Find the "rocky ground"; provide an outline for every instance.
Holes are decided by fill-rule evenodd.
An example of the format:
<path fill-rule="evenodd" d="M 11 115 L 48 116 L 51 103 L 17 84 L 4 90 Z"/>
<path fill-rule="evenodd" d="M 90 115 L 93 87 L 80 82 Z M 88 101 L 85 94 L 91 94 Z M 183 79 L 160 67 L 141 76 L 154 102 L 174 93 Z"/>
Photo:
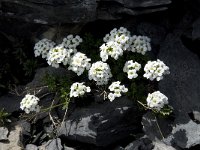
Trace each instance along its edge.
<path fill-rule="evenodd" d="M 125 97 L 120 98 L 112 103 L 93 101 L 88 105 L 80 107 L 74 103 L 70 104 L 66 120 L 56 131 L 52 131 L 51 121 L 48 114 L 41 114 L 37 119 L 35 124 L 31 124 L 27 121 L 18 119 L 20 111 L 19 104 L 24 95 L 22 91 L 27 88 L 31 89 L 42 85 L 42 81 L 45 72 L 52 74 L 70 76 L 65 70 L 48 67 L 39 68 L 29 79 L 17 82 L 19 86 L 17 88 L 18 95 L 8 94 L 4 91 L 0 91 L 0 108 L 5 108 L 6 111 L 12 114 L 12 123 L 0 128 L 0 150 L 16 150 L 20 149 L 33 150 L 41 150 L 45 149 L 50 150 L 145 150 L 162 150 L 187 149 L 196 150 L 200 149 L 200 76 L 200 50 L 199 46 L 200 38 L 200 0 L 104 0 L 99 0 L 95 1 L 85 0 L 22 0 L 0 0 L 0 51 L 1 56 L 0 65 L 2 69 L 7 64 L 7 60 L 12 60 L 8 55 L 18 48 L 15 44 L 21 42 L 25 51 L 30 54 L 33 53 L 33 45 L 37 40 L 45 37 L 59 42 L 66 33 L 71 33 L 82 34 L 86 32 L 90 32 L 95 35 L 102 36 L 115 27 L 125 26 L 132 34 L 149 36 L 152 40 L 152 57 L 158 58 L 164 61 L 170 68 L 171 74 L 164 80 L 159 83 L 159 90 L 166 94 L 169 99 L 169 104 L 174 108 L 173 113 L 173 117 L 165 119 L 158 117 L 156 122 L 155 117 L 151 112 L 141 113 L 134 102 L 129 100 Z M 15 70 L 20 70 L 21 68 L 16 69 L 16 64 L 9 61 L 10 73 L 14 69 L 16 74 L 19 79 L 25 79 Z M 3 72 L 2 81 L 9 80 L 11 83 L 17 80 Z M 40 101 L 44 105 L 48 105 L 52 103 L 47 100 L 54 95 L 49 95 Z M 57 109 L 52 113 L 54 117 L 61 117 L 65 113 Z M 52 132 L 55 134 L 54 139 L 49 140 Z M 49 92 L 44 87 L 42 94 Z M 160 134 L 161 129 L 163 136 Z"/>

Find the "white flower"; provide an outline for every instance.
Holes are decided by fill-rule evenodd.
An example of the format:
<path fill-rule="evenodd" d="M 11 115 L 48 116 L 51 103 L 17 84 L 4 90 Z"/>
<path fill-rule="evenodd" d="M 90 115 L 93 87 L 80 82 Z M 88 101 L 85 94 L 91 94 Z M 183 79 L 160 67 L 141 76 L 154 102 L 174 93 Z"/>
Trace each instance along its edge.
<path fill-rule="evenodd" d="M 71 54 L 73 50 L 71 49 L 66 49 L 62 46 L 64 45 L 59 45 L 55 47 L 50 50 L 47 56 L 47 63 L 53 67 L 58 68 L 60 63 L 63 63 L 64 65 L 68 65 L 67 64 L 69 61 Z"/>
<path fill-rule="evenodd" d="M 161 110 L 164 106 L 164 105 L 168 104 L 168 98 L 163 94 L 159 91 L 157 91 L 150 94 L 149 92 L 147 99 L 146 98 L 147 104 L 147 106 L 153 109 L 160 111 L 160 108 Z"/>
<path fill-rule="evenodd" d="M 87 57 L 85 54 L 79 52 L 75 54 L 74 54 L 72 58 L 71 58 L 69 62 L 69 66 L 68 69 L 74 71 L 79 77 L 82 73 L 83 75 L 83 73 L 86 68 L 88 71 L 91 65 L 89 62 L 92 60 L 88 58 Z"/>
<path fill-rule="evenodd" d="M 106 43 L 101 46 L 100 49 L 101 51 L 100 56 L 102 59 L 102 61 L 106 61 L 108 58 L 108 56 L 110 56 L 116 60 L 121 56 L 123 55 L 123 51 L 127 49 L 129 47 L 129 43 L 130 33 L 126 28 L 122 27 L 121 27 L 118 29 L 114 28 L 111 32 L 110 30 L 110 34 L 106 34 L 104 38 L 103 39 Z"/>
<path fill-rule="evenodd" d="M 133 60 L 130 60 L 126 62 L 124 67 L 123 70 L 125 72 L 128 74 L 128 78 L 131 79 L 136 78 L 138 76 L 137 71 L 139 71 L 141 67 L 141 64 L 137 63 L 138 62 L 133 62 Z"/>
<path fill-rule="evenodd" d="M 20 108 L 25 111 L 25 113 L 29 114 L 31 112 L 36 111 L 34 112 L 39 112 L 40 110 L 40 108 L 38 104 L 39 98 L 33 95 L 27 94 L 22 100 L 20 103 Z"/>
<path fill-rule="evenodd" d="M 97 86 L 98 85 L 102 85 L 107 84 L 109 80 L 112 76 L 110 68 L 108 64 L 100 61 L 93 63 L 88 73 L 89 80 L 93 80 L 96 81 Z"/>
<path fill-rule="evenodd" d="M 144 55 L 147 51 L 151 51 L 151 47 L 150 42 L 151 41 L 150 38 L 149 38 L 146 36 L 137 36 L 135 35 L 131 37 L 130 40 L 130 45 L 128 49 L 130 51 L 140 53 Z"/>
<path fill-rule="evenodd" d="M 90 92 L 91 91 L 90 87 L 85 86 L 84 83 L 79 83 L 77 82 L 72 84 L 70 89 L 71 89 L 70 93 L 70 97 L 78 97 L 83 96 L 86 92 Z"/>
<path fill-rule="evenodd" d="M 75 36 L 74 36 L 70 34 L 71 35 L 69 35 L 65 38 L 63 40 L 62 45 L 67 49 L 72 49 L 74 54 L 75 53 L 77 52 L 77 46 L 80 45 L 81 41 L 82 43 L 82 38 L 79 38 L 81 37 L 77 35 Z"/>
<path fill-rule="evenodd" d="M 155 79 L 158 81 L 161 81 L 159 80 L 163 79 L 163 75 L 171 73 L 169 71 L 169 67 L 165 65 L 163 61 L 160 61 L 158 58 L 157 61 L 148 61 L 144 68 L 145 74 L 143 76 L 146 78 L 151 80 L 151 81 Z"/>
<path fill-rule="evenodd" d="M 108 43 L 102 45 L 100 48 L 101 52 L 100 51 L 100 56 L 102 59 L 102 61 L 106 61 L 107 60 L 109 55 L 116 60 L 118 59 L 118 57 L 123 55 L 123 51 L 120 44 L 119 44 L 116 42 L 111 41 L 107 42 Z"/>
<path fill-rule="evenodd" d="M 35 44 L 34 49 L 35 58 L 36 57 L 42 55 L 42 58 L 46 58 L 49 51 L 49 50 L 55 46 L 55 43 L 52 41 L 47 39 L 43 39 L 39 41 Z"/>
<path fill-rule="evenodd" d="M 107 88 L 111 91 L 108 95 L 108 99 L 111 101 L 112 101 L 117 97 L 121 97 L 121 93 L 125 93 L 129 91 L 128 90 L 124 85 L 120 85 L 120 81 L 115 81 L 117 82 L 112 82 L 112 84 Z"/>

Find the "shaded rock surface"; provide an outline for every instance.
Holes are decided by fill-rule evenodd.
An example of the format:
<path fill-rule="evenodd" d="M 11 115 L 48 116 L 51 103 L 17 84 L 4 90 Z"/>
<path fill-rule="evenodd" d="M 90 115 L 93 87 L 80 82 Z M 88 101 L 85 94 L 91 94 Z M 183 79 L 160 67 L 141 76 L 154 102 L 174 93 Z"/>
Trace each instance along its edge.
<path fill-rule="evenodd" d="M 2 143 L 4 142 L 0 142 L 0 150 L 22 150 L 22 134 L 23 130 L 20 124 L 17 122 L 18 123 L 13 123 L 9 126 L 12 128 L 9 129 L 8 142 Z"/>
<path fill-rule="evenodd" d="M 125 147 L 124 150 L 152 150 L 154 146 L 153 145 L 151 139 L 150 141 L 147 137 L 143 137 L 139 139 L 134 141 Z"/>
<path fill-rule="evenodd" d="M 5 127 L 0 127 L 0 141 L 5 140 L 9 139 L 8 138 L 8 129 Z"/>
<path fill-rule="evenodd" d="M 135 15 L 153 12 L 158 11 L 165 10 L 167 9 L 166 5 L 170 4 L 171 0 L 124 0 L 125 1 L 119 0 L 98 0 L 94 1 L 90 0 L 49 0 L 41 1 L 43 0 L 27 0 L 29 1 L 19 0 L 14 1 L 12 0 L 1 0 L 0 3 L 1 16 L 18 19 L 20 20 L 37 23 L 42 24 L 68 23 L 85 23 L 97 20 L 98 19 L 110 20 L 111 19 L 121 19 L 123 14 L 130 15 Z"/>
<path fill-rule="evenodd" d="M 164 137 L 163 141 L 167 144 L 182 148 L 189 148 L 196 145 L 200 144 L 200 137 L 198 133 L 200 132 L 200 125 L 192 120 L 189 114 L 194 111 L 200 112 L 200 104 L 199 100 L 200 94 L 200 80 L 199 76 L 200 72 L 200 61 L 198 55 L 194 53 L 187 48 L 182 41 L 181 37 L 186 29 L 190 26 L 191 20 L 187 18 L 187 20 L 183 20 L 177 28 L 172 33 L 168 34 L 166 38 L 161 46 L 159 53 L 158 58 L 162 60 L 169 66 L 171 74 L 165 77 L 165 79 L 159 82 L 159 88 L 161 92 L 168 96 L 169 100 L 169 104 L 174 108 L 174 113 L 175 121 L 169 122 L 166 120 L 161 121 L 157 119 Z M 155 120 L 152 115 L 144 115 L 142 124 L 143 122 L 145 133 L 153 140 L 162 138 L 160 133 L 152 129 L 157 127 Z M 193 36 L 194 38 L 198 38 L 198 33 L 194 30 L 197 30 L 194 28 L 193 32 L 196 32 Z M 167 128 L 166 124 L 169 126 Z"/>
<path fill-rule="evenodd" d="M 17 96 L 12 94 L 6 94 L 8 95 L 1 96 L 0 99 L 0 108 L 4 108 L 6 112 L 11 113 L 15 111 L 18 111 L 20 107 L 20 103 L 22 98 L 21 96 Z M 8 104 L 12 104 L 13 105 L 8 105 Z"/>
<path fill-rule="evenodd" d="M 94 144 L 98 146 L 106 146 L 114 143 L 129 136 L 133 132 L 135 133 L 140 132 L 140 115 L 134 103 L 125 97 L 114 100 L 112 103 L 107 101 L 101 104 L 96 103 L 92 103 L 88 106 L 79 108 L 79 107 L 75 108 L 70 114 L 67 118 L 67 120 L 63 123 L 61 127 L 58 131 L 58 136 L 64 137 L 68 139 L 86 143 Z"/>
<path fill-rule="evenodd" d="M 32 144 L 28 144 L 28 146 L 27 144 L 25 150 L 38 150 L 38 147 L 36 145 Z"/>
<path fill-rule="evenodd" d="M 48 141 L 45 145 L 45 150 L 62 150 L 63 148 L 62 144 L 61 146 L 61 141 L 58 137 L 57 139 L 55 139 Z"/>

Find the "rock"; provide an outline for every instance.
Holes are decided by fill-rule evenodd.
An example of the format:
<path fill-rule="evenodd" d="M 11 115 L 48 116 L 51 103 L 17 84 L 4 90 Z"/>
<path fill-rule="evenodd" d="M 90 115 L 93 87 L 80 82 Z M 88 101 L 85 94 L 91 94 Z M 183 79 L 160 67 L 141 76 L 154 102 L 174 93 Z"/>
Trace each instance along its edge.
<path fill-rule="evenodd" d="M 40 147 L 39 150 L 62 150 L 63 148 L 62 144 L 61 146 L 61 141 L 58 137 L 57 139 L 55 139 L 48 141 L 45 145 Z"/>
<path fill-rule="evenodd" d="M 169 145 L 173 145 L 178 146 L 182 148 L 189 148 L 196 145 L 200 144 L 199 137 L 198 132 L 199 134 L 199 124 L 192 121 L 189 115 L 192 111 L 200 111 L 200 104 L 199 99 L 200 95 L 199 90 L 200 92 L 200 80 L 199 76 L 200 72 L 200 61 L 197 55 L 192 52 L 185 47 L 182 42 L 180 38 L 182 31 L 176 30 L 173 34 L 169 34 L 166 39 L 161 46 L 160 52 L 158 58 L 162 60 L 169 66 L 171 74 L 167 76 L 163 80 L 159 82 L 159 90 L 166 95 L 169 99 L 169 104 L 175 109 L 173 110 L 175 118 L 174 122 L 169 125 L 173 127 L 172 132 L 164 135 L 163 141 Z M 154 130 L 151 134 L 147 134 L 152 140 L 156 138 L 161 139 Z M 168 128 L 163 128 L 162 131 L 164 131 Z M 151 128 L 147 127 L 146 131 Z M 162 125 L 159 126 L 162 128 Z"/>
<path fill-rule="evenodd" d="M 50 0 L 42 1 L 37 1 L 33 0 L 25 1 L 19 0 L 15 1 L 9 0 L 1 0 L 0 2 L 1 10 L 6 17 L 15 18 L 17 19 L 40 24 L 45 24 L 66 23 L 72 23 L 89 22 L 94 20 L 96 15 L 96 9 L 97 5 L 96 1 L 84 0 L 80 1 L 78 0 L 74 0 L 66 1 L 60 0 L 59 2 Z"/>
<path fill-rule="evenodd" d="M 123 14 L 130 15 L 135 15 L 149 13 L 157 11 L 166 10 L 167 8 L 166 6 L 171 3 L 171 0 L 124 0 L 125 1 L 119 0 L 99 0 L 95 1 L 87 0 L 61 0 L 57 1 L 51 0 L 42 1 L 38 0 L 31 0 L 25 1 L 19 0 L 15 1 L 11 0 L 1 0 L 0 3 L 1 17 L 13 18 L 16 19 L 39 24 L 63 24 L 70 23 L 68 24 L 78 23 L 82 24 L 94 21 L 100 19 L 106 20 L 111 19 L 121 19 Z"/>
<path fill-rule="evenodd" d="M 38 147 L 36 145 L 32 144 L 28 144 L 28 146 L 27 144 L 25 150 L 38 150 Z"/>
<path fill-rule="evenodd" d="M 64 150 L 77 150 L 71 147 L 65 146 L 64 146 Z"/>
<path fill-rule="evenodd" d="M 135 104 L 133 101 L 131 101 L 125 97 L 121 97 L 123 98 L 119 98 L 112 102 L 106 101 L 100 104 L 93 102 L 88 106 L 80 107 L 76 107 L 70 114 L 65 121 L 58 130 L 58 135 L 61 137 L 80 142 L 93 144 L 97 146 L 106 146 L 121 140 L 128 137 L 132 133 L 138 133 L 140 130 L 141 124 L 140 126 L 141 117 Z"/>
<path fill-rule="evenodd" d="M 154 147 L 153 150 L 178 150 L 176 149 L 171 146 L 167 145 L 164 143 L 160 141 L 154 141 L 153 143 Z"/>
<path fill-rule="evenodd" d="M 0 150 L 22 150 L 22 129 L 18 122 L 14 123 L 13 123 L 8 126 L 10 126 L 9 130 L 10 130 L 8 137 L 8 142 L 4 143 L 0 143 Z"/>
<path fill-rule="evenodd" d="M 124 150 L 152 150 L 153 147 L 152 142 L 152 141 L 148 139 L 148 138 L 144 136 L 145 137 L 143 137 L 139 139 L 134 141 L 127 146 L 126 146 Z"/>
<path fill-rule="evenodd" d="M 5 95 L 0 97 L 0 108 L 4 108 L 6 112 L 11 113 L 19 110 L 20 108 L 20 103 L 23 97 L 14 95 L 12 94 L 7 94 Z M 11 104 L 13 105 L 8 105 Z"/>
<path fill-rule="evenodd" d="M 200 120 L 200 112 L 196 111 L 191 112 L 193 113 L 194 120 L 198 122 L 199 124 Z"/>
<path fill-rule="evenodd" d="M 199 144 L 200 144 L 200 129 L 200 125 L 197 124 L 191 120 L 187 123 L 183 124 L 178 124 L 173 128 L 172 133 L 172 134 L 167 137 L 164 141 L 167 143 L 173 144 L 177 145 L 182 148 L 190 148 Z"/>
<path fill-rule="evenodd" d="M 149 37 L 150 39 L 151 37 L 151 43 L 155 45 L 160 45 L 160 43 L 162 43 L 166 36 L 166 29 L 160 25 L 155 24 L 146 22 L 143 22 L 139 24 L 137 28 L 137 31 L 139 35 L 144 35 Z"/>
<path fill-rule="evenodd" d="M 137 0 L 131 0 L 133 1 L 129 0 L 124 0 L 124 5 L 129 8 L 132 8 L 145 7 L 157 6 L 170 4 L 172 2 L 169 0 L 139 0 L 141 1 Z"/>
<path fill-rule="evenodd" d="M 166 136 L 170 134 L 172 130 L 172 124 L 171 126 L 172 121 L 168 119 L 164 118 L 155 117 L 155 116 L 152 112 L 148 112 L 144 115 L 143 116 L 142 121 L 143 129 L 148 137 L 153 141 L 157 140 L 155 139 L 160 139 L 164 138 L 162 136 L 166 137 Z"/>
<path fill-rule="evenodd" d="M 20 120 L 19 123 L 19 124 L 22 129 L 22 135 L 24 136 L 25 135 L 30 136 L 31 130 L 31 124 L 28 122 L 24 120 Z"/>
<path fill-rule="evenodd" d="M 2 141 L 3 139 L 3 141 L 8 139 L 8 129 L 5 127 L 0 127 L 0 141 Z"/>
<path fill-rule="evenodd" d="M 26 85 L 26 89 L 28 90 L 29 89 L 34 89 L 34 90 L 38 88 L 38 87 L 42 87 L 46 85 L 45 84 L 44 80 L 46 75 L 51 75 L 59 78 L 62 77 L 71 78 L 71 75 L 66 69 L 62 68 L 56 68 L 49 66 L 47 67 L 41 68 L 36 71 L 34 78 L 32 81 L 33 82 L 31 82 Z"/>
<path fill-rule="evenodd" d="M 199 30 L 200 22 L 200 17 L 196 20 L 195 20 L 192 26 L 193 27 L 192 34 L 192 39 L 195 40 L 200 40 L 200 28 Z"/>

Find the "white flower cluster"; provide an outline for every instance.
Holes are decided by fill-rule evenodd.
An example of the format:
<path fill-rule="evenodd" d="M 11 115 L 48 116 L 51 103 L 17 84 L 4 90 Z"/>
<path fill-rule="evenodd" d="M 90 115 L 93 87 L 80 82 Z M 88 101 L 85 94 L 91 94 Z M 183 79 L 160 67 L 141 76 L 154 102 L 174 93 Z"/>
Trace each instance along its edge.
<path fill-rule="evenodd" d="M 83 41 L 81 37 L 80 39 L 80 36 L 76 35 L 77 36 L 74 36 L 70 34 L 71 35 L 69 35 L 65 38 L 63 40 L 62 45 L 67 49 L 72 49 L 75 54 L 77 51 L 77 46 Z"/>
<path fill-rule="evenodd" d="M 84 83 L 80 83 L 76 82 L 72 84 L 70 90 L 71 88 L 70 93 L 70 97 L 78 97 L 83 96 L 86 92 L 90 92 L 91 91 L 90 87 L 85 86 Z"/>
<path fill-rule="evenodd" d="M 58 68 L 60 63 L 64 63 L 62 64 L 67 65 L 67 63 L 68 63 L 71 56 L 71 53 L 74 51 L 71 49 L 67 49 L 62 46 L 64 45 L 59 45 L 55 47 L 50 50 L 47 56 L 47 63 L 53 67 Z"/>
<path fill-rule="evenodd" d="M 111 102 L 112 101 L 117 97 L 121 97 L 121 93 L 125 93 L 128 92 L 128 87 L 127 89 L 124 85 L 120 85 L 120 81 L 115 81 L 117 82 L 114 82 L 108 87 L 111 92 L 111 93 L 108 94 L 108 98 Z"/>
<path fill-rule="evenodd" d="M 43 39 L 41 40 L 35 44 L 34 49 L 35 58 L 36 57 L 42 55 L 42 58 L 46 58 L 49 51 L 49 50 L 55 46 L 55 43 L 52 41 L 47 39 Z"/>
<path fill-rule="evenodd" d="M 158 111 L 164 107 L 164 105 L 168 104 L 168 98 L 163 94 L 159 91 L 157 91 L 150 94 L 149 92 L 147 99 L 147 106 Z"/>
<path fill-rule="evenodd" d="M 133 60 L 130 60 L 126 62 L 124 68 L 123 67 L 123 72 L 126 72 L 128 74 L 128 78 L 130 79 L 137 78 L 137 75 L 138 77 L 137 71 L 139 71 L 141 67 L 141 64 L 137 63 L 138 62 L 133 62 Z"/>
<path fill-rule="evenodd" d="M 137 36 L 135 35 L 131 37 L 130 40 L 130 47 L 127 49 L 130 51 L 140 53 L 144 55 L 146 55 L 144 54 L 148 51 L 151 51 L 151 47 L 150 42 L 151 41 L 150 38 L 149 38 L 146 36 Z"/>
<path fill-rule="evenodd" d="M 20 108 L 25 111 L 25 113 L 29 114 L 31 112 L 36 111 L 34 112 L 39 112 L 40 110 L 40 108 L 38 104 L 39 98 L 33 95 L 27 94 L 22 100 L 20 103 Z"/>
<path fill-rule="evenodd" d="M 119 43 L 112 41 L 111 41 L 107 42 L 108 43 L 102 45 L 100 48 L 101 52 L 100 51 L 100 56 L 104 62 L 107 60 L 109 55 L 116 60 L 118 59 L 118 57 L 123 55 L 123 51 L 120 45 L 121 44 L 117 44 Z"/>
<path fill-rule="evenodd" d="M 111 33 L 106 35 L 103 39 L 106 43 L 101 46 L 100 48 L 101 52 L 100 51 L 100 56 L 102 59 L 102 61 L 106 61 L 108 58 L 108 56 L 110 56 L 116 60 L 118 59 L 118 57 L 123 55 L 123 51 L 127 49 L 129 47 L 129 43 L 130 33 L 126 28 L 122 27 L 121 26 L 118 30 L 115 28 L 109 32 Z"/>
<path fill-rule="evenodd" d="M 148 61 L 144 68 L 145 74 L 143 76 L 146 78 L 151 80 L 151 81 L 155 79 L 158 81 L 161 81 L 159 80 L 163 79 L 163 75 L 171 73 L 169 71 L 169 67 L 165 65 L 163 61 L 160 61 L 158 58 L 157 61 Z"/>
<path fill-rule="evenodd" d="M 76 52 L 70 60 L 68 69 L 73 71 L 79 76 L 83 73 L 86 68 L 88 71 L 91 65 L 89 62 L 92 60 L 88 58 L 87 57 L 85 54 L 78 52 L 77 53 Z"/>
<path fill-rule="evenodd" d="M 98 85 L 102 85 L 107 84 L 109 80 L 112 76 L 110 68 L 108 64 L 101 61 L 96 61 L 98 62 L 93 63 L 88 73 L 89 80 L 93 80 L 96 81 L 97 86 Z"/>

